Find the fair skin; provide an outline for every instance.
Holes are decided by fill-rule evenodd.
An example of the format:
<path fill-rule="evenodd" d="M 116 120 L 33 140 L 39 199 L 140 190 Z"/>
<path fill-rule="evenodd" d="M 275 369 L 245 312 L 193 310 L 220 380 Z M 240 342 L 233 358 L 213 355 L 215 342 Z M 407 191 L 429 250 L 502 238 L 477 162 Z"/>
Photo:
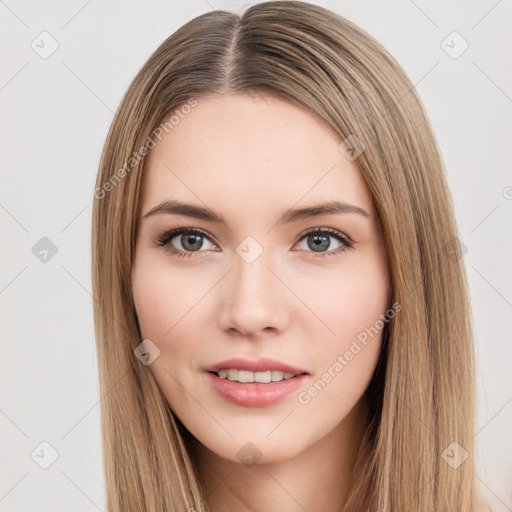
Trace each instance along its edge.
<path fill-rule="evenodd" d="M 338 511 L 346 497 L 366 422 L 367 404 L 363 396 L 376 366 L 382 341 L 381 330 L 350 356 L 354 340 L 387 312 L 390 284 L 382 235 L 371 196 L 357 165 L 337 148 L 342 140 L 329 126 L 303 109 L 281 99 L 258 95 L 230 95 L 202 98 L 150 152 L 145 163 L 132 282 L 135 306 L 143 339 L 150 339 L 161 352 L 149 368 L 175 414 L 194 437 L 194 448 L 200 479 L 212 511 Z M 308 373 L 300 388 L 270 406 L 252 407 L 232 403 L 216 392 L 203 368 L 236 356 L 251 360 L 268 357 L 305 369 Z M 288 210 L 324 204 L 339 200 L 366 210 L 368 216 L 352 212 L 329 213 L 281 224 L 276 221 Z M 214 210 L 227 224 L 162 212 L 143 218 L 152 208 L 170 199 Z M 166 245 L 192 257 L 177 257 L 155 244 L 169 230 L 183 227 L 204 230 L 207 236 L 175 235 Z M 236 250 L 248 236 L 264 251 L 248 263 Z M 315 228 L 336 230 L 354 243 L 343 251 L 344 244 L 330 234 L 316 232 L 321 249 L 304 233 Z M 245 465 L 238 452 L 257 456 L 256 465 Z M 343 370 L 332 370 L 338 356 L 344 357 Z M 308 392 L 319 379 L 324 379 L 322 390 Z"/>

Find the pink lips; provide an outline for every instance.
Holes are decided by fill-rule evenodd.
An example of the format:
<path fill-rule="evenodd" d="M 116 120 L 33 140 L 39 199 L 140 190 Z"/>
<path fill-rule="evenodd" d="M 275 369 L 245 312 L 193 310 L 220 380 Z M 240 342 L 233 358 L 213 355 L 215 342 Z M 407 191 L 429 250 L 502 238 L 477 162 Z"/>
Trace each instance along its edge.
<path fill-rule="evenodd" d="M 228 401 L 235 404 L 250 407 L 262 407 L 274 404 L 300 387 L 307 375 L 303 374 L 289 379 L 278 382 L 264 383 L 242 383 L 221 378 L 214 373 L 208 373 L 206 374 L 215 390 Z"/>
<path fill-rule="evenodd" d="M 256 372 L 269 371 L 267 370 L 276 371 L 281 371 L 285 373 L 291 373 L 297 375 L 308 373 L 306 370 L 288 365 L 279 361 L 268 358 L 263 358 L 256 361 L 251 361 L 240 358 L 233 358 L 235 359 L 226 360 L 208 367 L 204 368 L 204 371 L 209 372 L 216 372 L 223 370 L 235 369 Z"/>
<path fill-rule="evenodd" d="M 204 368 L 208 378 L 214 389 L 224 398 L 228 401 L 235 404 L 250 407 L 264 407 L 275 403 L 299 388 L 307 377 L 309 373 L 300 368 L 291 366 L 276 360 L 265 358 L 253 361 L 238 358 L 224 361 L 214 365 Z M 221 378 L 216 373 L 221 370 L 228 370 L 230 369 L 245 370 L 255 372 L 270 371 L 280 371 L 295 374 L 295 377 L 277 382 L 263 383 L 242 383 Z"/>

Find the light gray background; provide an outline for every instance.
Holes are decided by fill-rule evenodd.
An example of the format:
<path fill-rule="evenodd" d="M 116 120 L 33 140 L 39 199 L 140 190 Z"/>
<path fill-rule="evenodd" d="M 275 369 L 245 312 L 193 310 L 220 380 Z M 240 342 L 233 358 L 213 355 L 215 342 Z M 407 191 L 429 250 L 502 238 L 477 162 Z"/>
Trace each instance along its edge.
<path fill-rule="evenodd" d="M 0 423 L 1 438 L 0 511 L 104 510 L 104 501 L 96 357 L 94 341 L 90 273 L 90 228 L 93 191 L 101 149 L 115 110 L 134 75 L 163 40 L 185 22 L 214 8 L 241 12 L 249 3 L 214 0 L 132 2 L 84 0 L 40 2 L 0 1 L 0 34 L 2 49 L 0 96 L 2 185 L 0 191 L 1 248 L 0 302 L 2 337 Z M 512 187 L 510 130 L 512 117 L 511 30 L 512 8 L 510 0 L 457 2 L 395 0 L 391 1 L 316 1 L 361 26 L 383 44 L 408 73 L 426 106 L 442 151 L 455 204 L 469 278 L 476 330 L 479 409 L 476 440 L 479 455 L 477 476 L 496 511 L 512 511 L 512 342 L 511 229 Z M 59 251 L 45 263 L 39 260 L 31 250 L 42 237 L 48 237 Z M 30 45 L 50 48 L 49 36 L 38 36 L 45 30 L 58 42 L 57 50 L 44 60 Z M 459 58 L 452 58 L 441 45 L 452 46 L 451 53 L 463 48 L 452 32 L 457 31 L 470 45 Z M 47 469 L 42 469 L 33 459 L 50 462 L 51 449 L 39 444 L 46 440 L 58 453 L 58 459 Z"/>

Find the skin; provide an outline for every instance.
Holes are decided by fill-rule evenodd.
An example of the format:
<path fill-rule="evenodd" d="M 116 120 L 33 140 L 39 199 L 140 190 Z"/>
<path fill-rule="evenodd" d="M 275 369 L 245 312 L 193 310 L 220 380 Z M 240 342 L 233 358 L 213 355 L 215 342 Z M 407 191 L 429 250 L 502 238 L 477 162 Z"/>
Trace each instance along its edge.
<path fill-rule="evenodd" d="M 337 511 L 345 499 L 366 424 L 367 404 L 363 395 L 375 370 L 382 341 L 382 329 L 364 346 L 308 403 L 301 403 L 297 396 L 312 386 L 346 352 L 363 329 L 374 325 L 388 307 L 390 281 L 381 230 L 370 193 L 356 164 L 338 149 L 341 137 L 312 113 L 284 100 L 262 95 L 230 95 L 198 98 L 198 103 L 149 153 L 145 164 L 132 280 L 134 301 L 143 339 L 151 339 L 161 353 L 149 367 L 176 416 L 194 436 L 193 447 L 200 478 L 212 511 Z M 310 373 L 300 389 L 270 406 L 253 408 L 229 403 L 214 390 L 202 368 L 236 356 L 254 360 L 267 356 L 304 369 Z M 275 222 L 287 209 L 322 204 L 333 200 L 344 201 L 367 210 L 369 218 L 355 213 L 328 214 L 282 225 Z M 163 201 L 173 199 L 212 209 L 224 217 L 228 226 L 175 214 L 156 214 L 142 220 L 143 215 Z M 193 255 L 189 258 L 178 258 L 155 244 L 171 228 L 200 228 L 209 234 L 197 252 L 187 246 L 188 235 L 176 235 L 168 245 Z M 355 247 L 337 252 L 343 245 L 335 237 L 326 236 L 330 245 L 316 252 L 304 232 L 312 228 L 331 228 L 349 237 Z M 235 250 L 250 235 L 264 250 L 254 262 L 248 264 Z M 256 465 L 243 464 L 237 453 L 250 441 L 261 455 Z"/>

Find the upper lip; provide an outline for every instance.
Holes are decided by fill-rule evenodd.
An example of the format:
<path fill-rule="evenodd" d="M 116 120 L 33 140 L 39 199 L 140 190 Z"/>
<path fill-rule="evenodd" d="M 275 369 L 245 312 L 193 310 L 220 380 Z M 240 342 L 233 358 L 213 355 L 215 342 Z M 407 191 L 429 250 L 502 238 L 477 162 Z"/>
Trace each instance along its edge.
<path fill-rule="evenodd" d="M 221 370 L 237 369 L 255 372 L 272 371 L 281 371 L 285 373 L 291 373 L 296 375 L 309 373 L 306 370 L 284 363 L 280 361 L 268 358 L 262 358 L 255 361 L 252 361 L 240 358 L 235 358 L 223 361 L 204 368 L 204 371 L 209 372 L 217 372 Z"/>

